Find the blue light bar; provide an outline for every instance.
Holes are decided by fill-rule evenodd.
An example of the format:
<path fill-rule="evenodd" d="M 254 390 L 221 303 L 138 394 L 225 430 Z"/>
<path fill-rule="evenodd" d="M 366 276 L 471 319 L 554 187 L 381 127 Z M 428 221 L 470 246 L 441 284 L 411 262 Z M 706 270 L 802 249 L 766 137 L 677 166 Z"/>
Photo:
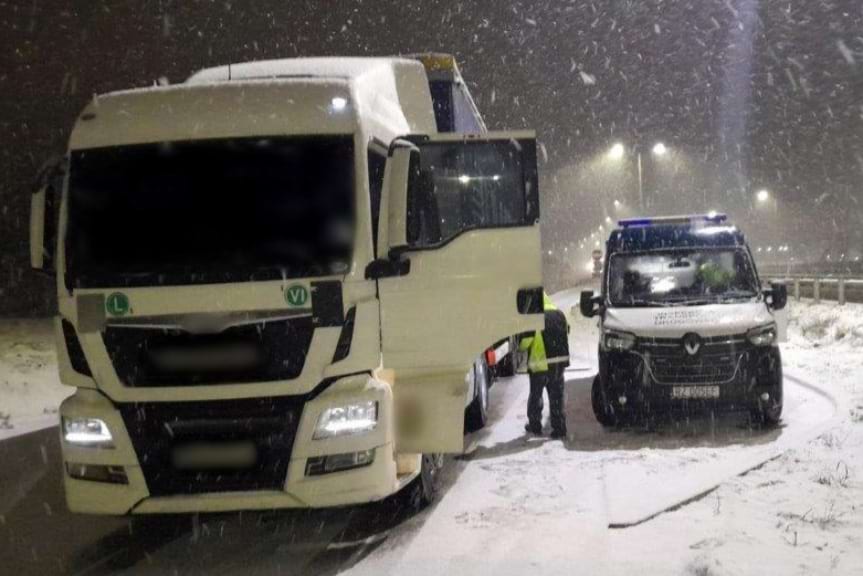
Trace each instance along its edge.
<path fill-rule="evenodd" d="M 719 223 L 727 221 L 727 215 L 723 213 L 708 213 L 710 214 L 657 217 L 633 218 L 619 220 L 618 225 L 623 228 L 643 227 L 647 226 L 677 224 L 692 224 L 700 222 Z"/>

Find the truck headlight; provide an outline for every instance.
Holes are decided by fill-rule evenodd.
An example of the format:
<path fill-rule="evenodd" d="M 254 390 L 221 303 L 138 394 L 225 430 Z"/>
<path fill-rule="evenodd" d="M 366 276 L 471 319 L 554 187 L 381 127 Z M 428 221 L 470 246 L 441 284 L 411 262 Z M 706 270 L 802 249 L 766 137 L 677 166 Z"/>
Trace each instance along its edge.
<path fill-rule="evenodd" d="M 71 444 L 90 447 L 109 448 L 114 448 L 112 435 L 107 425 L 103 420 L 94 418 L 63 418 L 63 436 L 65 441 Z"/>
<path fill-rule="evenodd" d="M 603 343 L 605 348 L 609 350 L 629 350 L 634 346 L 636 339 L 635 335 L 630 333 L 612 330 L 605 330 L 603 333 Z"/>
<path fill-rule="evenodd" d="M 364 401 L 325 409 L 318 419 L 313 436 L 314 440 L 330 438 L 338 436 L 358 434 L 371 431 L 376 428 L 378 415 L 378 406 L 376 401 Z"/>
<path fill-rule="evenodd" d="M 747 332 L 747 338 L 754 346 L 768 346 L 772 344 L 776 341 L 777 333 L 777 329 L 776 324 L 770 324 L 768 325 L 755 328 Z"/>

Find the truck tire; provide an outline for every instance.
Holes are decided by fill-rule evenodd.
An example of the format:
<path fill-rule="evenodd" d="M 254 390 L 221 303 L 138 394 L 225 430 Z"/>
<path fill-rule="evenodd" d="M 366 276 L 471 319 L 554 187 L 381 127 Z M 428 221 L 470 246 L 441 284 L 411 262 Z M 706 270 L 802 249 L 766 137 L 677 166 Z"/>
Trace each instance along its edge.
<path fill-rule="evenodd" d="M 420 509 L 424 508 L 432 504 L 436 499 L 439 489 L 439 472 L 443 464 L 443 456 L 440 454 L 422 454 L 421 468 L 418 488 L 419 492 L 419 505 Z"/>
<path fill-rule="evenodd" d="M 593 381 L 591 389 L 591 399 L 592 407 L 596 420 L 604 427 L 615 427 L 618 423 L 618 419 L 613 408 L 606 399 L 602 389 L 602 383 L 598 374 Z"/>
<path fill-rule="evenodd" d="M 474 379 L 474 387 L 476 394 L 473 400 L 466 410 L 465 419 L 465 428 L 466 432 L 473 432 L 481 429 L 487 424 L 489 398 L 490 376 L 488 367 L 484 356 L 475 362 L 472 371 Z"/>

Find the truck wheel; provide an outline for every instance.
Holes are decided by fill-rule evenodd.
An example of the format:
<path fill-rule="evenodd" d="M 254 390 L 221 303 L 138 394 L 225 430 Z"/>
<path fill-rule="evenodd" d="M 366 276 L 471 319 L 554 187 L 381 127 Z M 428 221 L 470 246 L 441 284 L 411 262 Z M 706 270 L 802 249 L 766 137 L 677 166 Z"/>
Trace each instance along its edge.
<path fill-rule="evenodd" d="M 465 417 L 465 431 L 472 432 L 482 429 L 487 424 L 489 396 L 489 384 L 490 377 L 485 358 L 483 357 L 475 362 L 474 367 L 472 371 L 474 379 L 474 387 L 476 391 L 476 395 L 467 409 Z"/>
<path fill-rule="evenodd" d="M 443 454 L 423 454 L 421 464 L 419 492 L 419 502 L 420 508 L 424 508 L 433 503 L 436 498 L 439 487 L 439 472 L 443 464 Z"/>
<path fill-rule="evenodd" d="M 610 403 L 606 401 L 599 375 L 597 375 L 592 383 L 591 392 L 591 401 L 594 414 L 598 422 L 605 427 L 612 427 L 617 425 L 618 420 Z"/>

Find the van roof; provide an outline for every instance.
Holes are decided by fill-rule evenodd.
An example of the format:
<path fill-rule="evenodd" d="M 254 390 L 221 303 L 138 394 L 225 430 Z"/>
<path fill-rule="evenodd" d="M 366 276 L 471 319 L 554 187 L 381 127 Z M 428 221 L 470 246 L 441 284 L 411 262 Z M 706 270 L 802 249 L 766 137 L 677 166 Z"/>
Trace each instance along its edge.
<path fill-rule="evenodd" d="M 607 253 L 636 252 L 682 248 L 704 248 L 741 247 L 746 245 L 744 234 L 737 227 L 720 222 L 706 221 L 697 222 L 661 221 L 650 225 L 625 225 L 612 231 L 607 244 Z"/>

